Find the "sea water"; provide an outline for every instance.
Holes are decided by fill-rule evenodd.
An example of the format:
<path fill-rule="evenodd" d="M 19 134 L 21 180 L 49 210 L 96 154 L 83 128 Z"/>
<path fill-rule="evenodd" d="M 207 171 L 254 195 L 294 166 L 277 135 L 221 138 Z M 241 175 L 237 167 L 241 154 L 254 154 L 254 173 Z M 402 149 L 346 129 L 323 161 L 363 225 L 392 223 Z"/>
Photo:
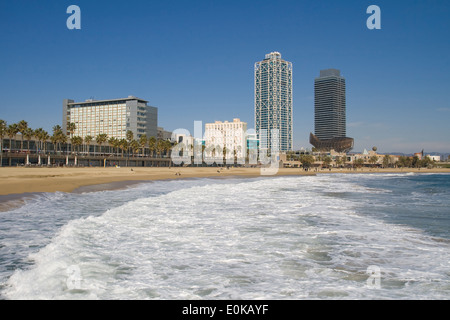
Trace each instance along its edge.
<path fill-rule="evenodd" d="M 51 193 L 38 195 L 19 208 L 6 212 L 0 212 L 0 294 L 2 299 L 404 299 L 450 299 L 450 174 L 400 174 L 323 174 L 315 176 L 176 180 L 145 183 L 122 190 L 81 193 Z"/>

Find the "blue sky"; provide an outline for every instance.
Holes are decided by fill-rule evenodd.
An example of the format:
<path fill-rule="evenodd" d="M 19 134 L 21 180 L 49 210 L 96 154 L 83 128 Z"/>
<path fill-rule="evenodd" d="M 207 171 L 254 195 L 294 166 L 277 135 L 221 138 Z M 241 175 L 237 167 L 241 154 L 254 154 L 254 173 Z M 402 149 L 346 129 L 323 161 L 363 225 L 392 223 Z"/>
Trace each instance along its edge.
<path fill-rule="evenodd" d="M 293 63 L 294 143 L 296 148 L 309 147 L 308 136 L 314 129 L 314 80 L 322 69 L 333 68 L 340 69 L 347 82 L 347 134 L 355 139 L 355 152 L 377 146 L 380 152 L 450 152 L 450 40 L 450 2 L 446 0 L 412 1 L 314 0 L 276 1 L 257 0 L 223 1 L 150 1 L 15 0 L 0 2 L 0 118 L 12 123 L 25 119 L 32 128 L 42 127 L 48 131 L 62 120 L 62 100 L 66 98 L 82 101 L 90 98 L 105 99 L 134 95 L 159 108 L 159 125 L 168 130 L 183 128 L 193 131 L 194 121 L 231 120 L 237 116 L 254 128 L 254 63 L 263 59 L 266 53 L 279 50 L 283 58 Z M 381 8 L 382 30 L 368 30 L 366 8 L 373 3 Z M 81 30 L 67 30 L 67 7 L 73 3 L 81 7 Z"/>

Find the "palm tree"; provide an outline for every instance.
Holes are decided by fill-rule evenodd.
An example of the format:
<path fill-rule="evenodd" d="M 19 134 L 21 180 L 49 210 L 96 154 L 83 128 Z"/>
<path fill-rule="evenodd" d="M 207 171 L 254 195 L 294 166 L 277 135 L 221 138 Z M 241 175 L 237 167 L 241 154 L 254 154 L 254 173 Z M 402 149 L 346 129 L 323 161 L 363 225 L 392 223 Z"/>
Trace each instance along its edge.
<path fill-rule="evenodd" d="M 19 131 L 18 125 L 16 124 L 12 124 L 8 126 L 6 130 L 6 133 L 9 138 L 9 147 L 11 153 L 12 151 L 12 138 L 15 138 L 17 134 Z"/>
<path fill-rule="evenodd" d="M 122 159 L 124 156 L 124 151 L 128 149 L 128 143 L 126 139 L 122 139 L 118 141 L 118 146 L 122 151 Z"/>
<path fill-rule="evenodd" d="M 67 130 L 66 135 L 69 135 L 70 137 L 71 142 L 72 146 L 71 146 L 73 149 L 73 140 L 72 142 L 73 135 L 76 129 L 76 127 L 75 123 L 71 123 L 67 124 Z M 73 151 L 75 150 L 70 150 Z"/>
<path fill-rule="evenodd" d="M 211 157 L 215 159 L 218 153 L 218 150 L 220 150 L 220 146 L 218 145 L 211 144 L 208 148 L 210 148 L 210 151 Z M 189 145 L 187 146 L 190 151 L 192 147 L 192 146 Z"/>
<path fill-rule="evenodd" d="M 6 121 L 0 119 L 0 167 L 2 166 L 3 158 L 3 141 L 4 137 L 6 134 L 7 125 Z"/>
<path fill-rule="evenodd" d="M 209 159 L 213 157 L 213 152 L 215 149 L 214 145 L 210 144 L 208 144 L 208 145 L 205 149 L 205 157 Z"/>
<path fill-rule="evenodd" d="M 133 157 L 134 155 L 134 154 L 138 152 L 141 147 L 141 146 L 138 141 L 134 140 L 132 140 L 129 145 L 130 145 L 131 150 L 132 154 Z"/>
<path fill-rule="evenodd" d="M 62 134 L 62 129 L 60 125 L 55 125 L 54 127 L 53 125 L 52 131 L 53 129 L 53 133 L 59 133 L 61 132 Z"/>
<path fill-rule="evenodd" d="M 188 155 L 192 157 L 191 158 L 195 156 L 194 153 L 194 144 L 188 144 L 187 143 L 186 148 L 188 151 Z"/>
<path fill-rule="evenodd" d="M 206 145 L 202 144 L 202 151 L 201 155 L 202 163 L 204 158 L 206 147 Z M 171 143 L 171 146 L 170 151 L 174 150 L 173 149 L 173 146 L 174 148 L 177 144 L 177 142 L 173 142 L 175 143 Z M 168 156 L 171 156 L 171 152 L 170 155 Z"/>
<path fill-rule="evenodd" d="M 50 136 L 48 132 L 44 130 L 43 129 L 40 133 L 40 138 L 43 144 L 41 147 L 42 150 L 43 148 L 44 154 L 45 154 L 47 150 L 47 142 L 50 138 Z"/>
<path fill-rule="evenodd" d="M 42 149 L 41 145 L 42 137 L 43 128 L 39 128 L 34 130 L 34 133 L 33 133 L 37 140 L 37 143 L 35 143 L 36 150 L 36 154 L 40 153 L 39 152 L 39 149 Z"/>
<path fill-rule="evenodd" d="M 115 138 L 113 145 L 115 147 L 117 156 L 119 156 L 121 152 L 121 145 L 124 144 L 122 140 L 124 140 L 126 143 L 126 140 L 124 139 Z"/>
<path fill-rule="evenodd" d="M 145 147 L 147 143 L 148 140 L 146 135 L 144 134 L 145 135 L 141 135 L 139 139 L 139 143 L 142 149 L 142 156 L 146 155 L 145 154 Z"/>
<path fill-rule="evenodd" d="M 23 142 L 24 134 L 27 128 L 28 128 L 28 123 L 24 120 L 22 120 L 17 124 L 18 128 L 18 132 L 22 133 L 21 134 L 21 152 L 23 149 Z"/>
<path fill-rule="evenodd" d="M 164 141 L 162 140 L 157 140 L 156 145 L 156 150 L 158 154 L 158 157 L 161 157 L 161 153 L 163 152 L 165 148 L 164 145 Z"/>
<path fill-rule="evenodd" d="M 64 144 L 66 144 L 68 139 L 67 135 L 65 134 L 61 131 L 58 134 L 58 142 L 60 143 L 60 151 L 62 151 L 61 149 L 62 149 L 61 145 Z"/>
<path fill-rule="evenodd" d="M 55 147 L 55 151 L 58 151 L 58 144 L 59 146 L 59 151 L 61 151 L 61 142 L 63 141 L 63 137 L 61 136 L 65 136 L 65 135 L 62 130 L 61 126 L 57 125 L 56 124 L 53 128 L 53 134 L 51 138 L 51 140 Z"/>
<path fill-rule="evenodd" d="M 164 150 L 167 156 L 170 156 L 170 151 L 172 148 L 172 144 L 169 140 L 165 140 L 164 143 Z"/>
<path fill-rule="evenodd" d="M 75 136 L 71 138 L 72 145 L 77 147 L 77 152 L 79 152 L 79 146 L 83 144 L 83 138 L 78 136 Z"/>
<path fill-rule="evenodd" d="M 96 138 L 96 141 L 97 143 L 100 147 L 100 154 L 101 152 L 101 148 L 102 144 L 108 140 L 108 138 L 107 134 L 101 133 L 103 134 L 98 134 Z"/>
<path fill-rule="evenodd" d="M 156 138 L 152 136 L 148 140 L 149 151 L 152 157 L 154 156 L 154 153 L 156 149 Z"/>
<path fill-rule="evenodd" d="M 43 137 L 43 146 L 44 154 L 46 154 L 48 152 L 49 146 L 48 142 L 50 139 L 51 138 L 50 133 L 44 130 L 43 135 L 42 133 Z"/>
<path fill-rule="evenodd" d="M 115 137 L 111 137 L 110 139 L 109 137 L 108 143 L 110 147 L 110 153 L 115 154 L 114 150 L 116 147 L 116 143 L 117 139 Z M 112 152 L 111 150 L 112 147 Z"/>
<path fill-rule="evenodd" d="M 84 137 L 84 141 L 86 146 L 86 151 L 89 156 L 90 146 L 90 145 L 93 139 L 93 137 L 89 135 L 88 135 Z"/>
<path fill-rule="evenodd" d="M 57 151 L 58 140 L 60 138 L 54 133 L 51 137 L 50 135 L 50 140 L 53 145 L 54 149 L 54 153 L 58 152 Z"/>
<path fill-rule="evenodd" d="M 72 138 L 74 133 L 76 129 L 76 124 L 74 123 L 69 123 L 67 126 L 67 134 L 70 134 L 70 138 Z"/>
<path fill-rule="evenodd" d="M 226 147 L 227 146 L 223 146 L 222 155 L 223 153 L 223 164 L 225 164 L 227 155 L 229 151 Z"/>
<path fill-rule="evenodd" d="M 29 152 L 30 147 L 30 143 L 31 139 L 34 135 L 34 130 L 28 127 L 27 127 L 22 134 L 27 140 L 27 152 Z"/>
<path fill-rule="evenodd" d="M 130 152 L 130 150 L 129 149 L 131 145 L 131 143 L 134 138 L 134 133 L 130 130 L 129 129 L 126 133 L 126 139 L 128 143 L 128 150 L 127 148 L 128 155 Z"/>
<path fill-rule="evenodd" d="M 42 129 L 43 128 L 39 128 L 34 131 L 34 136 L 38 139 L 39 145 L 39 147 L 37 143 L 36 146 L 36 153 L 38 153 L 40 148 L 40 150 L 44 150 L 44 154 L 45 153 L 45 149 L 46 143 L 45 143 L 49 138 L 48 132 Z"/>

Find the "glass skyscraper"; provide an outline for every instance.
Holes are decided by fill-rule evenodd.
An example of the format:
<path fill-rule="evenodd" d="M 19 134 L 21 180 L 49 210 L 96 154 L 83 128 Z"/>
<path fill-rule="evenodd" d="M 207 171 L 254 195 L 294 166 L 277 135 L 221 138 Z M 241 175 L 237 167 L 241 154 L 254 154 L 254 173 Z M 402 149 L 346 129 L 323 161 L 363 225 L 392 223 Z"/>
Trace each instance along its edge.
<path fill-rule="evenodd" d="M 320 77 L 315 79 L 315 84 L 314 88 L 315 94 L 315 134 L 319 139 L 323 140 L 346 137 L 346 89 L 345 78 L 340 75 L 340 71 L 335 69 L 329 69 L 320 71 Z"/>
<path fill-rule="evenodd" d="M 324 151 L 328 151 L 332 149 L 339 152 L 350 150 L 353 146 L 353 138 L 346 138 L 346 85 L 345 78 L 341 76 L 340 71 L 336 69 L 320 70 L 320 77 L 316 78 L 314 83 L 315 103 L 314 102 L 315 110 L 314 114 L 315 128 L 315 134 L 310 134 L 310 143 L 318 149 Z"/>
<path fill-rule="evenodd" d="M 260 142 L 260 148 L 271 150 L 276 147 L 281 151 L 289 151 L 293 149 L 292 82 L 292 63 L 282 59 L 280 52 L 271 52 L 265 56 L 264 60 L 255 63 L 255 126 L 257 137 Z M 271 131 L 278 128 L 278 133 Z M 273 140 L 275 145 L 271 145 Z"/>

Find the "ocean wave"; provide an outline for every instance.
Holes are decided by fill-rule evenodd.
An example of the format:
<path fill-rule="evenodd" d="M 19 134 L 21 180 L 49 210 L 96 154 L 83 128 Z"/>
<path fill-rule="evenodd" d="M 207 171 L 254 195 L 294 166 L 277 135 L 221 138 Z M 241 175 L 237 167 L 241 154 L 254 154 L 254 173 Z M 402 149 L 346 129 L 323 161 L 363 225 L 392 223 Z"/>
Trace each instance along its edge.
<path fill-rule="evenodd" d="M 34 263 L 31 267 L 15 271 L 9 278 L 2 294 L 9 299 L 302 299 L 306 298 L 349 299 L 420 299 L 424 298 L 439 299 L 448 297 L 449 279 L 447 263 L 450 259 L 450 244 L 427 234 L 419 229 L 388 222 L 365 212 L 369 197 L 384 197 L 387 189 L 362 185 L 353 177 L 330 176 L 311 177 L 280 177 L 247 181 L 242 179 L 226 180 L 201 179 L 184 183 L 163 182 L 137 186 L 125 192 L 117 191 L 89 195 L 93 203 L 85 202 L 82 216 L 68 222 L 39 250 L 27 256 Z M 368 284 L 370 266 L 378 266 L 380 271 L 381 289 L 373 290 Z M 86 214 L 91 206 L 111 202 L 113 198 L 117 203 L 97 214 Z M 327 197 L 323 190 L 330 192 L 347 192 L 359 196 L 341 197 Z M 76 196 L 72 199 L 63 198 L 59 200 L 78 202 Z"/>

